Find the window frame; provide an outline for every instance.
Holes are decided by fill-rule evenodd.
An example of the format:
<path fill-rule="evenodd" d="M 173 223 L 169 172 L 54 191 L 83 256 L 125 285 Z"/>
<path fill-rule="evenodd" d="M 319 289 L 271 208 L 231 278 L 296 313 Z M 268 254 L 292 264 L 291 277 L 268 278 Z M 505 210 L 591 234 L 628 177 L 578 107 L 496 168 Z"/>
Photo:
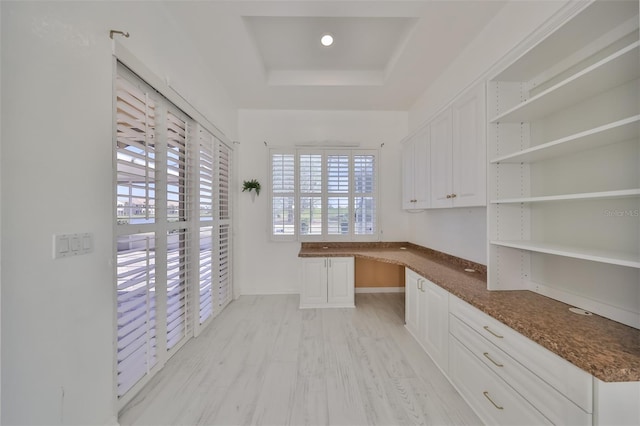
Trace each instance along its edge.
<path fill-rule="evenodd" d="M 269 222 L 269 237 L 272 242 L 347 242 L 380 241 L 379 213 L 380 205 L 379 177 L 380 173 L 380 149 L 366 148 L 359 149 L 332 147 L 294 148 L 275 147 L 269 149 Z M 274 155 L 293 155 L 294 160 L 293 175 L 293 184 L 294 190 L 285 194 L 293 197 L 294 212 L 293 216 L 293 233 L 280 235 L 273 232 L 276 228 L 274 198 L 281 196 L 285 196 L 283 192 L 274 192 Z M 320 194 L 322 210 L 320 234 L 301 234 L 301 216 L 300 199 L 307 194 L 311 195 Z M 319 193 L 302 191 L 300 179 L 300 156 L 308 154 L 321 154 L 321 189 Z M 335 191 L 329 192 L 328 157 L 332 155 L 344 155 L 348 155 L 348 190 L 344 192 Z M 370 195 L 374 198 L 373 205 L 375 217 L 372 221 L 374 229 L 371 234 L 356 234 L 355 207 L 355 197 Z M 359 155 L 370 155 L 374 157 L 373 192 L 369 193 L 356 193 L 355 176 L 355 157 Z M 329 233 L 329 213 L 328 204 L 329 198 L 342 197 L 348 198 L 347 214 L 349 218 L 347 234 Z"/>

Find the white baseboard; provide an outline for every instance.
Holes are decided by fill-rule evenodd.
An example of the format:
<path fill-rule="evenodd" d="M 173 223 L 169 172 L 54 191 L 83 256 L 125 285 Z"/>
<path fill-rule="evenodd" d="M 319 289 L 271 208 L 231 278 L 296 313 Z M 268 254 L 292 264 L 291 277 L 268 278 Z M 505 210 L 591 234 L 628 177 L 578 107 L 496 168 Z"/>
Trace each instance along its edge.
<path fill-rule="evenodd" d="M 355 287 L 355 293 L 405 293 L 405 287 Z"/>

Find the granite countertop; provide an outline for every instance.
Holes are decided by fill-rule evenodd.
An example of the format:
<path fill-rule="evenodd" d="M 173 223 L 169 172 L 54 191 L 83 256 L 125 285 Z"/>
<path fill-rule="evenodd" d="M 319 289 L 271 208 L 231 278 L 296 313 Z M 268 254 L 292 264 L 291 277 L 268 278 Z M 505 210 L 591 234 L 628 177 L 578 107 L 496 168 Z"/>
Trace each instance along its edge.
<path fill-rule="evenodd" d="M 599 379 L 606 382 L 621 382 L 640 381 L 640 330 L 596 315 L 582 316 L 569 312 L 569 305 L 530 291 L 523 290 L 503 291 L 488 291 L 485 266 L 409 243 L 303 243 L 298 257 L 327 257 L 352 256 L 405 266 L 426 278 L 463 300 Z M 477 272 L 464 272 L 465 268 L 475 269 Z"/>

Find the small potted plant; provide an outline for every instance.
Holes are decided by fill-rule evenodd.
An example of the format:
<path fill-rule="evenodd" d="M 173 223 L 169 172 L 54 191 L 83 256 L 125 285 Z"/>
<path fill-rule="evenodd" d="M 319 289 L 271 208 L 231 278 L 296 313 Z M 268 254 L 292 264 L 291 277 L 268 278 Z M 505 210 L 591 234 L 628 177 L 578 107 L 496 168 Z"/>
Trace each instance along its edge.
<path fill-rule="evenodd" d="M 261 185 L 257 179 L 250 179 L 252 180 L 247 180 L 243 181 L 243 187 L 242 192 L 250 191 L 252 198 L 253 201 L 255 195 L 259 195 L 261 189 Z M 255 190 L 255 194 L 251 191 Z"/>

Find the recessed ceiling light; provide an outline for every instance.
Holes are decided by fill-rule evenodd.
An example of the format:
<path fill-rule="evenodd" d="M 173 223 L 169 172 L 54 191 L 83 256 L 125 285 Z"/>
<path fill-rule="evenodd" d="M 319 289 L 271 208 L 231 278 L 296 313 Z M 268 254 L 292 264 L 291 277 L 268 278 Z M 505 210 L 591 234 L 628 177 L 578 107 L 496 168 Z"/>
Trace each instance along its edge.
<path fill-rule="evenodd" d="M 324 34 L 321 38 L 321 44 L 326 47 L 328 47 L 332 45 L 334 40 L 332 35 L 330 34 Z"/>

